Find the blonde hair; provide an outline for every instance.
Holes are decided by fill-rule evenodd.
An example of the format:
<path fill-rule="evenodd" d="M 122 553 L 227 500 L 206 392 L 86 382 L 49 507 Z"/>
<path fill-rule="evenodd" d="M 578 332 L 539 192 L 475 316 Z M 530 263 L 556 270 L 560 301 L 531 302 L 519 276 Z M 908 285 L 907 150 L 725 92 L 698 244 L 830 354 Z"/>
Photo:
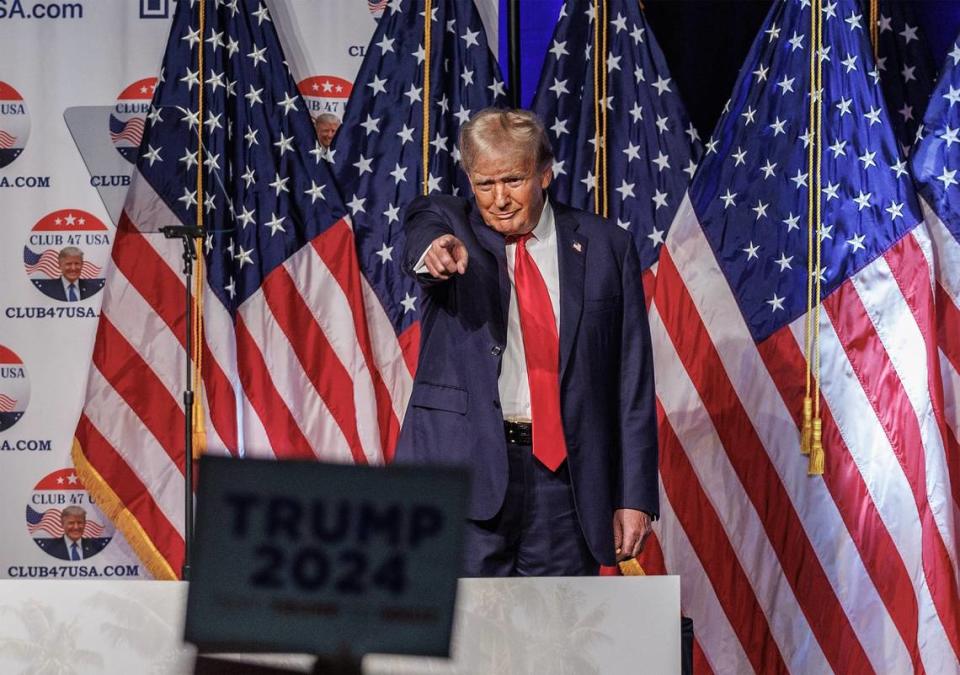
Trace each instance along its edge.
<path fill-rule="evenodd" d="M 535 114 L 527 110 L 487 108 L 478 112 L 460 129 L 459 140 L 461 163 L 465 171 L 469 174 L 479 156 L 491 151 L 505 149 L 516 154 L 534 159 L 536 171 L 543 171 L 552 163 L 554 156 L 550 142 L 542 123 Z"/>
<path fill-rule="evenodd" d="M 61 510 L 61 521 L 65 520 L 69 516 L 82 516 L 86 521 L 86 510 L 82 507 L 75 505 L 70 505 Z"/>

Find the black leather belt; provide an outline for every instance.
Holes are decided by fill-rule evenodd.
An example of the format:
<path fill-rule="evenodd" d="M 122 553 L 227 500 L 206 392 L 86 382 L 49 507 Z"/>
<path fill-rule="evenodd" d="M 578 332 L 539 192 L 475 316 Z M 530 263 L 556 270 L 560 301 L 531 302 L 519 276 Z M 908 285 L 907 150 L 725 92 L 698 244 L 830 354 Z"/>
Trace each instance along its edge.
<path fill-rule="evenodd" d="M 532 445 L 532 424 L 528 422 L 515 422 L 504 420 L 504 431 L 507 442 L 520 445 Z"/>

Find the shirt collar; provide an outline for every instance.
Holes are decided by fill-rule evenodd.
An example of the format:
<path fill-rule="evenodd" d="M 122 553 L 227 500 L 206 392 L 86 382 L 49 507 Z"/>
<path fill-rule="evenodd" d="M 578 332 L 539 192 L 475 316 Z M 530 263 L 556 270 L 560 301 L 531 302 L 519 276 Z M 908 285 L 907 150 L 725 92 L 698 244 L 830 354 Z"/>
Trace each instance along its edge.
<path fill-rule="evenodd" d="M 553 210 L 549 198 L 545 196 L 544 201 L 544 205 L 537 225 L 531 232 L 532 236 L 539 241 L 543 241 L 551 237 L 555 229 L 555 219 Z"/>

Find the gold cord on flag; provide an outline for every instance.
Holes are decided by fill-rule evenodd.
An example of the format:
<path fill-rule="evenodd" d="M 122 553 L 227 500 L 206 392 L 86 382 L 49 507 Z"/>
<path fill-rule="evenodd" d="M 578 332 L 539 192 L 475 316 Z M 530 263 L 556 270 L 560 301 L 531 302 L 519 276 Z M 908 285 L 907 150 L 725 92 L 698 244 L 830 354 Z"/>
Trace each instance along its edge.
<path fill-rule="evenodd" d="M 822 0 L 817 0 L 816 25 L 817 52 L 816 67 L 818 98 L 816 108 L 816 190 L 816 244 L 813 331 L 813 381 L 814 385 L 812 431 L 808 472 L 811 475 L 822 475 L 824 471 L 824 451 L 822 441 L 822 421 L 820 409 L 820 380 L 821 358 L 820 331 L 822 284 L 822 242 L 823 238 L 822 197 L 822 153 L 823 123 L 822 119 L 823 103 L 823 60 L 820 55 L 823 49 L 823 21 Z"/>
<path fill-rule="evenodd" d="M 601 145 L 600 98 L 600 80 L 598 48 L 600 37 L 600 0 L 593 0 L 594 18 L 593 61 L 593 87 L 594 121 L 595 134 L 594 139 L 594 212 L 599 215 L 602 211 L 600 195 L 601 175 L 601 158 L 600 149 Z"/>
<path fill-rule="evenodd" d="M 594 213 L 608 217 L 607 124 L 608 119 L 607 100 L 607 32 L 606 19 L 607 11 L 606 0 L 593 0 L 594 18 L 593 63 L 593 76 L 594 130 L 595 128 L 594 143 L 595 148 L 594 157 Z"/>
<path fill-rule="evenodd" d="M 184 412 L 193 416 L 193 459 L 202 455 L 206 447 L 205 419 L 203 409 L 202 349 L 203 343 L 203 301 L 204 275 L 203 236 L 195 237 L 194 247 L 198 251 L 194 276 L 192 326 L 186 328 L 191 331 L 194 349 L 193 376 L 196 392 L 191 411 Z M 204 197 L 203 166 L 203 125 L 201 121 L 197 130 L 198 145 L 197 150 L 197 193 L 196 228 L 202 232 L 204 225 Z M 199 76 L 198 99 L 198 119 L 202 121 L 204 106 L 204 44 L 202 40 L 198 43 L 198 72 Z M 201 36 L 205 33 L 205 0 L 199 2 L 199 20 L 198 29 Z"/>
<path fill-rule="evenodd" d="M 803 403 L 803 420 L 801 432 L 801 452 L 810 455 L 809 474 L 823 474 L 822 424 L 820 412 L 820 342 L 819 327 L 821 311 L 822 227 L 822 127 L 823 89 L 822 28 L 822 0 L 815 0 L 811 9 L 811 31 L 809 68 L 810 86 L 808 164 L 808 214 L 807 241 L 808 265 L 807 288 L 807 310 L 804 323 L 805 375 L 805 395 Z"/>
<path fill-rule="evenodd" d="M 811 33 L 809 70 L 810 84 L 808 164 L 808 192 L 807 245 L 808 261 L 807 290 L 807 309 L 804 322 L 805 378 L 805 392 L 801 433 L 801 452 L 810 456 L 808 472 L 811 476 L 823 474 L 824 458 L 822 439 L 822 422 L 820 410 L 820 331 L 822 280 L 822 174 L 823 44 L 822 0 L 815 0 L 811 8 Z"/>
<path fill-rule="evenodd" d="M 808 210 L 807 215 L 807 250 L 808 270 L 806 288 L 806 312 L 804 316 L 805 393 L 803 402 L 801 436 L 801 452 L 808 456 L 812 444 L 813 422 L 813 410 L 811 376 L 812 327 L 813 285 L 814 232 L 816 228 L 815 215 L 816 179 L 815 156 L 816 132 L 817 128 L 816 121 L 819 93 L 817 89 L 817 62 L 818 56 L 816 6 L 812 6 L 809 48 L 809 93 L 807 163 Z"/>
<path fill-rule="evenodd" d="M 601 214 L 604 218 L 608 217 L 608 204 L 609 200 L 608 189 L 607 129 L 608 111 L 607 101 L 608 97 L 607 90 L 608 81 L 607 64 L 607 39 L 608 35 L 607 26 L 607 2 L 604 0 L 601 7 L 602 17 L 598 14 L 595 20 L 600 24 L 601 38 L 599 68 L 601 78 L 600 121 L 601 125 L 600 144 L 598 149 L 602 168 L 602 179 L 600 191 L 602 202 L 602 210 Z"/>
<path fill-rule="evenodd" d="M 425 0 L 423 45 L 425 50 L 423 68 L 423 86 L 424 90 L 423 99 L 422 137 L 421 141 L 422 151 L 422 195 L 429 195 L 429 152 L 430 90 L 431 80 L 430 76 L 431 68 L 431 44 L 432 22 L 432 0 Z"/>
<path fill-rule="evenodd" d="M 869 5 L 869 13 L 868 17 L 869 27 L 869 32 L 874 58 L 878 58 L 879 26 L 879 0 L 870 0 Z"/>

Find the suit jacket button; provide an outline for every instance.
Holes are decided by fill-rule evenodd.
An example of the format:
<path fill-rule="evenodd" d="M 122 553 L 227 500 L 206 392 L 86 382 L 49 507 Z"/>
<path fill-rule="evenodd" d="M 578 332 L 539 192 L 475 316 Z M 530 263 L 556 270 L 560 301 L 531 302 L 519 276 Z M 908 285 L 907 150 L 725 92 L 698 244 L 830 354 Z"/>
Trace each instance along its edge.
<path fill-rule="evenodd" d="M 502 352 L 504 348 L 500 345 L 494 345 L 491 349 L 490 351 L 491 355 L 495 356 L 499 356 Z"/>

